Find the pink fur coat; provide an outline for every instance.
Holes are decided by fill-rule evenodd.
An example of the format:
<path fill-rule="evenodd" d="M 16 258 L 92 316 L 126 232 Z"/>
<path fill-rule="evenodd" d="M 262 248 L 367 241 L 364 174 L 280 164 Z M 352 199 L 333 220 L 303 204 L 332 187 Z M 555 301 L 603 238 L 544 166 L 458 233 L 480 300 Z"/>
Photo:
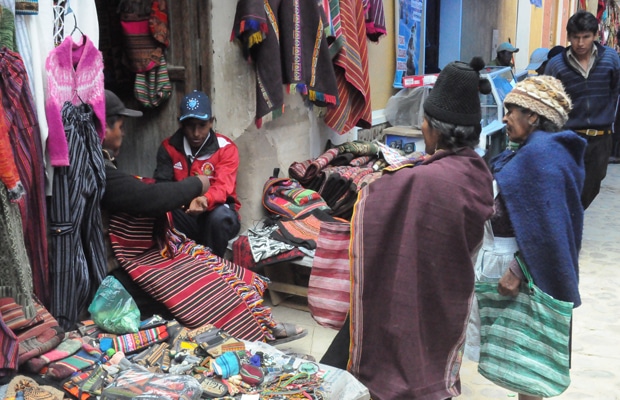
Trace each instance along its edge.
<path fill-rule="evenodd" d="M 61 111 L 65 102 L 69 101 L 76 106 L 83 102 L 91 105 L 94 112 L 96 129 L 102 141 L 105 136 L 105 100 L 103 66 L 103 58 L 101 53 L 87 36 L 83 36 L 81 43 L 75 43 L 69 35 L 58 47 L 51 51 L 46 60 L 46 66 L 48 87 L 45 105 L 47 122 L 49 127 L 49 135 L 47 139 L 47 148 L 52 166 L 69 166 L 68 146 L 63 125 Z"/>

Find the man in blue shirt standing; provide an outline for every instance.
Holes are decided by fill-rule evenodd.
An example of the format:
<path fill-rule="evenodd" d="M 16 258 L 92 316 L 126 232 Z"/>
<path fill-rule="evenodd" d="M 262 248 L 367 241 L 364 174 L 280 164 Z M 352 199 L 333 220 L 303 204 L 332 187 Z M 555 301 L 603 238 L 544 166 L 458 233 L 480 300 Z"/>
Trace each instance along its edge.
<path fill-rule="evenodd" d="M 615 50 L 602 45 L 595 40 L 598 32 L 598 21 L 594 15 L 584 10 L 579 10 L 569 19 L 567 25 L 567 34 L 571 45 L 561 53 L 550 59 L 544 72 L 561 80 L 573 102 L 573 108 L 569 115 L 569 119 L 564 128 L 572 130 L 588 140 L 584 161 L 586 174 L 581 199 L 585 210 L 599 193 L 601 182 L 606 176 L 607 166 L 612 148 L 612 125 L 615 119 L 615 112 L 619 94 L 620 60 Z"/>

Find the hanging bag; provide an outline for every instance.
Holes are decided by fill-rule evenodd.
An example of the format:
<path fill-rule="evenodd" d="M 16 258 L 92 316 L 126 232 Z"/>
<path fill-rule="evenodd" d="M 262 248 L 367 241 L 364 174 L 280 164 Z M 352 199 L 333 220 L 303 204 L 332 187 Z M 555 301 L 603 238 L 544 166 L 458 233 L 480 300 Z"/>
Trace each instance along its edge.
<path fill-rule="evenodd" d="M 481 322 L 481 350 L 478 370 L 483 376 L 501 387 L 526 395 L 548 397 L 556 396 L 564 392 L 570 384 L 569 365 L 569 340 L 573 303 L 558 300 L 543 292 L 535 285 L 524 262 L 517 252 L 515 257 L 522 270 L 527 281 L 521 284 L 519 294 L 515 297 L 500 295 L 497 291 L 497 283 L 483 282 L 475 282 L 475 292 L 479 307 Z"/>
<path fill-rule="evenodd" d="M 166 61 L 164 55 L 162 54 L 159 61 L 159 65 L 145 73 L 137 73 L 135 78 L 134 93 L 137 100 L 146 108 L 155 108 L 159 106 L 171 96 L 172 90 L 172 85 L 170 80 Z"/>

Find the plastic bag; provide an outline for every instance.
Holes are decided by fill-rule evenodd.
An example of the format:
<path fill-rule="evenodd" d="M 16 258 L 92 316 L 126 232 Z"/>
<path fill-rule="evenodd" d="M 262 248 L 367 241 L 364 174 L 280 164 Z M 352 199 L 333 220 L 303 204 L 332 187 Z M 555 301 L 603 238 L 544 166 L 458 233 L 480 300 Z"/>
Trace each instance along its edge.
<path fill-rule="evenodd" d="M 430 92 L 431 87 L 427 86 L 403 89 L 389 99 L 385 109 L 386 120 L 393 126 L 407 126 L 420 129 L 422 124 L 424 115 L 423 104 L 425 100 Z"/>
<path fill-rule="evenodd" d="M 112 276 L 107 276 L 102 282 L 96 293 L 92 302 L 88 308 L 91 317 L 97 325 L 108 332 L 117 334 L 134 333 L 138 331 L 140 322 L 140 312 L 137 305 L 131 296 L 117 279 Z"/>
<path fill-rule="evenodd" d="M 113 383 L 104 389 L 101 396 L 102 400 L 148 399 L 177 400 L 177 399 L 190 400 L 196 400 L 200 399 L 202 392 L 200 383 L 193 376 L 185 375 L 157 374 L 135 369 L 130 369 L 123 372 L 115 379 Z"/>

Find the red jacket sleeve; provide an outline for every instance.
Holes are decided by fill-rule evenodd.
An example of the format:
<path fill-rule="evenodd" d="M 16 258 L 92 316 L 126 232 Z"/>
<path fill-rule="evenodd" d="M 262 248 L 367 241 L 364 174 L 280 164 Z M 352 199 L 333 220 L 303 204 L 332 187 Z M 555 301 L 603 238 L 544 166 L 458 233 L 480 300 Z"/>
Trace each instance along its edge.
<path fill-rule="evenodd" d="M 210 188 L 205 194 L 207 200 L 209 212 L 217 206 L 226 203 L 228 198 L 232 197 L 236 198 L 236 182 L 239 163 L 239 156 L 237 146 L 228 138 L 230 143 L 218 150 L 218 161 L 215 167 L 215 174 L 210 180 Z"/>

